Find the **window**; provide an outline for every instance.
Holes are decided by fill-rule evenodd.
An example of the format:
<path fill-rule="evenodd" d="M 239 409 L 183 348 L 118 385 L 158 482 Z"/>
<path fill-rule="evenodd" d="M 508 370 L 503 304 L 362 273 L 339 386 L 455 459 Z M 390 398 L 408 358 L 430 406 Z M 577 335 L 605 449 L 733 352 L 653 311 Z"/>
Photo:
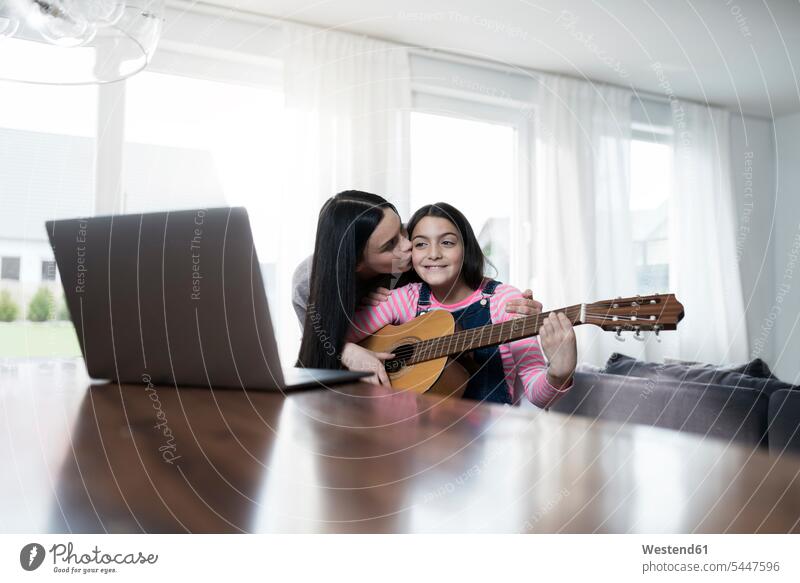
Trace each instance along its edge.
<path fill-rule="evenodd" d="M 94 161 L 98 107 L 98 91 L 96 86 L 61 86 L 0 82 L 0 190 L 2 194 L 2 211 L 0 215 L 0 254 L 3 258 L 0 291 L 14 306 L 15 320 L 0 327 L 0 357 L 63 357 L 80 355 L 79 345 L 72 325 L 62 321 L 31 322 L 26 320 L 31 301 L 42 286 L 53 294 L 54 316 L 58 316 L 63 294 L 54 270 L 44 266 L 52 261 L 52 252 L 44 227 L 46 220 L 91 215 L 94 210 Z"/>
<path fill-rule="evenodd" d="M 291 269 L 278 269 L 278 263 L 285 248 L 296 243 L 279 237 L 282 223 L 308 221 L 308 216 L 286 211 L 290 203 L 281 198 L 285 178 L 283 126 L 285 121 L 282 93 L 269 88 L 154 72 L 143 72 L 127 81 L 124 150 L 124 189 L 125 213 L 226 206 L 245 206 L 249 212 L 252 230 L 270 305 L 271 317 L 277 333 L 283 361 L 288 364 L 296 359 L 298 328 L 291 302 Z"/>
<path fill-rule="evenodd" d="M 631 188 L 630 205 L 633 224 L 632 228 L 637 285 L 637 292 L 642 294 L 666 292 L 669 288 L 669 209 L 669 194 L 671 190 L 672 160 L 672 145 L 664 140 L 653 138 L 659 134 L 634 132 L 634 138 L 631 143 Z"/>
<path fill-rule="evenodd" d="M 134 212 L 170 209 L 212 207 L 254 198 L 264 191 L 265 174 L 261 162 L 268 147 L 269 121 L 258 115 L 261 108 L 268 109 L 275 96 L 266 91 L 243 86 L 165 74 L 144 72 L 127 81 L 124 158 L 125 162 L 124 192 L 126 212 Z"/>
<path fill-rule="evenodd" d="M 56 277 L 56 265 L 55 261 L 50 260 L 46 260 L 41 262 L 41 277 L 42 281 L 55 281 Z"/>
<path fill-rule="evenodd" d="M 411 174 L 410 207 L 412 212 L 424 205 L 442 201 L 450 203 L 463 212 L 471 224 L 485 254 L 497 270 L 496 279 L 509 282 L 512 249 L 510 215 L 513 208 L 515 181 L 515 130 L 511 126 L 427 113 L 411 113 Z"/>
<path fill-rule="evenodd" d="M 0 271 L 0 279 L 19 281 L 20 277 L 20 257 L 3 257 L 2 259 Z"/>

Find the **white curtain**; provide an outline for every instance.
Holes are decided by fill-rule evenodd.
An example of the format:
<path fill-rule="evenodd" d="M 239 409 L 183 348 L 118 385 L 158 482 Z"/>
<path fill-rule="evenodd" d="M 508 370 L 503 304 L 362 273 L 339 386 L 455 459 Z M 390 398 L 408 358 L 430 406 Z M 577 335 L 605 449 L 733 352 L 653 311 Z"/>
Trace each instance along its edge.
<path fill-rule="evenodd" d="M 679 324 L 678 345 L 679 357 L 688 360 L 715 363 L 743 362 L 749 357 L 743 295 L 735 246 L 735 219 L 730 156 L 730 117 L 728 112 L 716 108 L 680 102 L 673 102 L 674 144 L 674 187 L 670 211 L 670 283 L 686 310 L 686 318 Z"/>
<path fill-rule="evenodd" d="M 369 191 L 383 196 L 395 203 L 403 218 L 408 218 L 409 150 L 409 113 L 411 102 L 409 59 L 406 49 L 355 35 L 285 22 L 282 53 L 284 68 L 283 84 L 286 109 L 282 128 L 275 128 L 285 136 L 284 153 L 285 166 L 283 194 L 271 201 L 271 208 L 280 216 L 303 217 L 301 221 L 282 221 L 279 240 L 292 241 L 291 245 L 282 245 L 277 260 L 278 278 L 289 292 L 295 266 L 313 251 L 318 212 L 324 200 L 340 191 L 352 189 Z M 296 354 L 299 341 L 296 322 L 283 322 L 280 341 L 289 362 Z M 289 305 L 288 297 L 282 304 Z"/>
<path fill-rule="evenodd" d="M 338 191 L 349 189 L 365 190 L 384 196 L 396 204 L 404 218 L 408 211 L 409 159 L 408 129 L 411 94 L 408 52 L 405 48 L 356 35 L 287 23 L 285 27 L 284 82 L 285 100 L 293 128 L 295 159 L 299 161 L 296 189 L 298 196 L 312 197 L 316 205 Z"/>
<path fill-rule="evenodd" d="M 533 133 L 536 137 L 536 195 L 530 219 L 536 230 L 535 260 L 537 277 L 532 288 L 548 309 L 583 302 L 636 294 L 630 207 L 630 91 L 552 75 L 541 75 L 536 99 L 537 113 Z M 601 366 L 614 350 L 656 362 L 667 356 L 712 363 L 743 362 L 748 355 L 743 296 L 735 250 L 735 225 L 730 158 L 729 114 L 716 108 L 677 102 L 673 104 L 674 155 L 673 183 L 669 221 L 670 257 L 670 289 L 684 305 L 686 314 L 677 331 L 662 333 L 662 344 L 650 337 L 641 344 L 625 333 L 626 343 L 618 343 L 612 335 L 589 326 L 578 328 L 579 360 Z"/>
<path fill-rule="evenodd" d="M 536 138 L 536 162 L 534 168 L 536 195 L 530 220 L 535 227 L 535 270 L 534 295 L 543 301 L 546 310 L 573 304 L 636 294 L 629 206 L 630 176 L 631 93 L 625 90 L 557 76 L 542 74 L 539 79 L 536 106 L 538 110 L 533 131 Z M 580 361 L 600 365 L 619 347 L 611 334 L 589 326 L 577 328 Z"/>

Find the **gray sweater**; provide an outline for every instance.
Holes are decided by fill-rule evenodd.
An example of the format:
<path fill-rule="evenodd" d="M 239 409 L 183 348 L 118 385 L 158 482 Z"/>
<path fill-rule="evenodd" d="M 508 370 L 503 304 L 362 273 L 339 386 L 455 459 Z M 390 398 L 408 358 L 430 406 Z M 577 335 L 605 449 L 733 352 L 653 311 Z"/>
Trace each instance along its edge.
<path fill-rule="evenodd" d="M 313 259 L 313 253 L 298 264 L 293 274 L 292 281 L 293 290 L 292 299 L 292 303 L 298 319 L 302 333 L 305 322 L 310 292 L 310 281 Z M 399 273 L 392 276 L 386 281 L 381 284 L 392 289 L 394 288 L 402 274 Z"/>
<path fill-rule="evenodd" d="M 313 255 L 311 255 L 299 263 L 294 272 L 292 279 L 293 292 L 292 297 L 292 304 L 298 318 L 301 330 L 303 330 L 306 317 L 307 308 L 310 291 L 310 280 L 312 265 Z"/>

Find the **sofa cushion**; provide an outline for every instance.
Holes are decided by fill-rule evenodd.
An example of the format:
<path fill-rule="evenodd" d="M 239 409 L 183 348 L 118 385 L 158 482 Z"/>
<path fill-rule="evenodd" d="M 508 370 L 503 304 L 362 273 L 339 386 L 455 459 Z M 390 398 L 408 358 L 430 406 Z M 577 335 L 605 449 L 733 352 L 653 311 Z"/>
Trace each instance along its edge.
<path fill-rule="evenodd" d="M 744 364 L 726 368 L 731 371 L 759 378 L 776 379 L 777 381 L 777 377 L 772 372 L 766 362 L 759 358 L 756 358 L 749 362 Z"/>
<path fill-rule="evenodd" d="M 715 369 L 739 373 L 754 377 L 776 379 L 766 362 L 759 358 L 756 358 L 749 362 L 733 366 L 708 364 L 694 361 L 688 361 L 680 359 L 665 357 L 664 362 L 667 364 L 680 364 L 696 368 L 700 368 Z"/>
<path fill-rule="evenodd" d="M 732 391 L 726 387 L 681 381 L 667 377 L 641 378 L 598 373 L 575 372 L 573 388 L 563 395 L 550 409 L 557 412 L 625 423 L 633 423 L 689 432 L 751 446 L 767 446 L 767 411 L 770 400 L 764 392 L 743 388 Z"/>
<path fill-rule="evenodd" d="M 777 390 L 770 396 L 768 414 L 769 449 L 772 454 L 779 455 L 785 452 L 800 454 L 800 391 L 786 390 Z"/>
<path fill-rule="evenodd" d="M 670 378 L 674 380 L 700 383 L 706 385 L 720 385 L 733 388 L 745 388 L 755 390 L 769 395 L 778 390 L 796 390 L 800 388 L 781 381 L 775 378 L 760 378 L 740 373 L 730 369 L 720 369 L 715 367 L 695 366 L 680 364 L 663 364 L 646 362 L 618 353 L 613 353 L 609 359 L 604 370 L 607 374 L 626 375 L 645 378 Z"/>

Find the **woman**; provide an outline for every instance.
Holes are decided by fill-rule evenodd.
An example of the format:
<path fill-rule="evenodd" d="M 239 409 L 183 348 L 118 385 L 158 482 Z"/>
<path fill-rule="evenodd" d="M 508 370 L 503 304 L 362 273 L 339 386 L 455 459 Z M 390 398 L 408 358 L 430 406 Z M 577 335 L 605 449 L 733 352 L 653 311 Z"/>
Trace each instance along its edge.
<path fill-rule="evenodd" d="M 390 202 L 377 195 L 360 191 L 344 191 L 327 200 L 319 214 L 314 255 L 299 266 L 295 272 L 293 304 L 304 329 L 297 366 L 314 368 L 345 368 L 376 373 L 368 381 L 390 385 L 382 362 L 393 355 L 386 353 L 375 353 L 345 340 L 357 306 L 363 303 L 372 304 L 387 300 L 390 292 L 386 288 L 393 274 L 403 274 L 411 268 L 411 245 L 405 233 L 397 210 Z M 533 300 L 531 291 L 527 290 L 521 299 L 510 301 L 506 307 L 507 312 L 528 315 L 541 311 L 541 304 Z"/>

